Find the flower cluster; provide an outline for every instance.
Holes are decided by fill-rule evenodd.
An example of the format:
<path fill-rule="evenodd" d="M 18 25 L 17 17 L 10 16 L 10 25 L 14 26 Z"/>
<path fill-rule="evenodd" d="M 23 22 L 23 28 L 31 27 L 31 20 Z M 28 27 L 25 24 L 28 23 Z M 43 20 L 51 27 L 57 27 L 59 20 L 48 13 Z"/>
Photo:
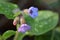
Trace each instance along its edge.
<path fill-rule="evenodd" d="M 38 15 L 38 8 L 34 7 L 30 7 L 27 12 L 28 12 L 29 16 L 33 18 L 36 18 Z M 22 23 L 20 27 L 18 28 L 18 32 L 20 32 L 24 33 L 29 30 L 31 29 L 31 27 L 25 23 Z M 13 24 L 15 25 L 17 20 L 18 19 L 14 20 Z M 20 19 L 21 19 L 21 18 L 20 17 Z M 22 20 L 22 22 L 23 22 L 23 21 Z"/>

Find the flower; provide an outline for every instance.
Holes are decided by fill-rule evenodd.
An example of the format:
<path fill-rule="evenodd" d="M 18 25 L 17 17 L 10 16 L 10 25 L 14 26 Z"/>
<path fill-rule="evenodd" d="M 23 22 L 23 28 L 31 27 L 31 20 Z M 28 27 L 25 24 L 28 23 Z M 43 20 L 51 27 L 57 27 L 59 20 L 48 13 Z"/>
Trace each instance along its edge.
<path fill-rule="evenodd" d="M 30 26 L 26 24 L 22 24 L 18 29 L 18 32 L 20 32 L 24 33 L 29 30 L 30 30 Z"/>
<path fill-rule="evenodd" d="M 37 17 L 38 15 L 38 8 L 34 7 L 30 7 L 28 10 L 29 15 L 33 18 Z"/>

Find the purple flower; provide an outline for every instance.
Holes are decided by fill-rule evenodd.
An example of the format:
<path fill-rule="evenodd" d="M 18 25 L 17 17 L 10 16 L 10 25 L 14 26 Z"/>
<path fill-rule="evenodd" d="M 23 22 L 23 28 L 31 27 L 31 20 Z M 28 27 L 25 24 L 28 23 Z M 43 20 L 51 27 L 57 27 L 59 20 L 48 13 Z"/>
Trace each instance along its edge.
<path fill-rule="evenodd" d="M 26 24 L 22 24 L 18 29 L 18 32 L 20 32 L 24 33 L 29 30 L 30 30 L 30 26 Z"/>
<path fill-rule="evenodd" d="M 28 10 L 29 15 L 33 18 L 37 17 L 38 15 L 38 8 L 34 7 L 30 7 Z"/>

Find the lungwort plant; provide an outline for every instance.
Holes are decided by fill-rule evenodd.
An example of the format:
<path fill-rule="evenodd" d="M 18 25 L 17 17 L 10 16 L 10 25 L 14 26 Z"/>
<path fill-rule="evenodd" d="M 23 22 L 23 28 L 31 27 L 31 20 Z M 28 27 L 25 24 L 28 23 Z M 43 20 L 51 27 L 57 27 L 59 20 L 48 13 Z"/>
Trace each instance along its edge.
<path fill-rule="evenodd" d="M 54 38 L 54 35 L 57 23 L 58 23 L 58 14 L 56 12 L 45 10 L 37 10 L 39 9 L 35 7 L 31 7 L 28 9 L 28 13 L 24 13 L 23 11 L 18 10 L 19 8 L 18 9 L 17 5 L 11 3 L 5 2 L 0 2 L 0 13 L 2 13 L 9 19 L 13 19 L 17 18 L 17 20 L 18 22 L 15 21 L 13 24 L 16 25 L 16 29 L 18 30 L 14 31 L 12 30 L 8 30 L 2 35 L 0 35 L 0 40 L 5 40 L 13 35 L 14 35 L 16 36 L 12 39 L 15 40 L 22 40 L 24 36 L 28 35 L 31 36 L 35 35 L 35 37 L 36 35 L 35 40 L 44 40 L 42 36 L 40 35 L 42 35 L 52 30 L 53 30 L 52 33 L 51 40 L 55 39 Z M 14 10 L 14 11 L 13 12 L 13 10 Z M 19 18 L 18 19 L 18 17 L 19 17 Z M 18 21 L 18 20 L 19 20 L 20 21 Z M 16 23 L 17 24 L 15 24 L 15 23 Z M 47 40 L 47 39 L 46 38 L 46 40 Z"/>

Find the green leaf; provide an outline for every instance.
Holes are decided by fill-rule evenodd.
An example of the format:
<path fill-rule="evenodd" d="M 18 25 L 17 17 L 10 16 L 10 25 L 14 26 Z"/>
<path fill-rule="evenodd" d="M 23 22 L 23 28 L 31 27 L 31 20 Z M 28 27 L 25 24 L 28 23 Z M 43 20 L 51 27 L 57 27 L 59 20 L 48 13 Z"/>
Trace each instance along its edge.
<path fill-rule="evenodd" d="M 10 3 L 5 1 L 0 1 L 0 14 L 4 14 L 7 18 L 11 19 L 15 18 L 12 16 L 14 15 L 13 10 L 19 7 L 15 4 Z"/>
<path fill-rule="evenodd" d="M 0 34 L 0 40 L 2 40 L 2 36 Z"/>
<path fill-rule="evenodd" d="M 34 19 L 33 19 L 29 16 L 25 14 L 24 15 L 25 19 L 28 25 L 29 24 L 31 26 L 31 30 L 27 33 L 30 35 L 40 35 L 45 33 L 51 30 L 56 27 L 56 26 L 58 22 L 58 14 L 54 12 L 45 10 L 40 11 L 37 13 L 39 13 L 38 16 L 39 17 L 37 17 Z"/>
<path fill-rule="evenodd" d="M 2 36 L 3 40 L 5 40 L 13 35 L 15 35 L 15 31 L 11 30 L 9 30 L 5 32 Z"/>
<path fill-rule="evenodd" d="M 52 31 L 49 32 L 42 35 L 36 36 L 35 35 L 35 40 L 51 40 Z M 60 40 L 60 33 L 56 31 L 55 31 L 54 35 L 53 40 Z"/>

